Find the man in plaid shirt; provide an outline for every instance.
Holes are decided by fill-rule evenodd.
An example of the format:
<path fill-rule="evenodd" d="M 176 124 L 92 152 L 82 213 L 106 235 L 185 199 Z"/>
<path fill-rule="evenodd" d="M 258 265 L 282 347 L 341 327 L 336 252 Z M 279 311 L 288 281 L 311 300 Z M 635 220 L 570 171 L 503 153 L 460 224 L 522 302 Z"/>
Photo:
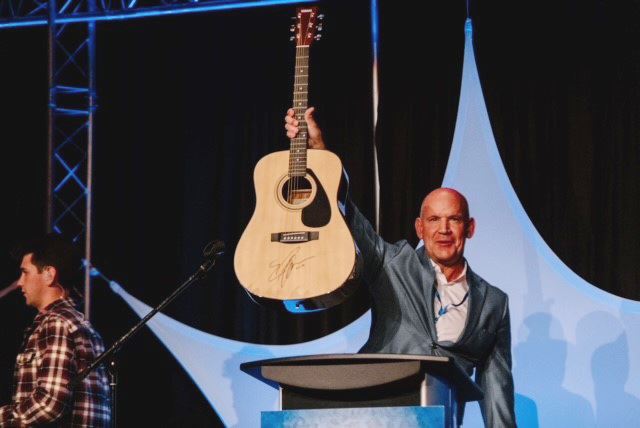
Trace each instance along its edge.
<path fill-rule="evenodd" d="M 37 309 L 38 313 L 30 327 L 26 329 L 23 344 L 15 366 L 12 402 L 0 408 L 0 427 L 17 427 L 46 425 L 64 427 L 106 427 L 110 422 L 109 388 L 105 370 L 101 367 L 95 370 L 76 386 L 71 384 L 76 375 L 93 361 L 104 349 L 102 339 L 80 312 L 75 307 L 69 296 L 71 290 L 70 281 L 81 264 L 72 245 L 56 235 L 51 234 L 23 249 L 16 256 L 21 257 L 21 272 L 18 285 L 25 297 L 26 304 Z"/>

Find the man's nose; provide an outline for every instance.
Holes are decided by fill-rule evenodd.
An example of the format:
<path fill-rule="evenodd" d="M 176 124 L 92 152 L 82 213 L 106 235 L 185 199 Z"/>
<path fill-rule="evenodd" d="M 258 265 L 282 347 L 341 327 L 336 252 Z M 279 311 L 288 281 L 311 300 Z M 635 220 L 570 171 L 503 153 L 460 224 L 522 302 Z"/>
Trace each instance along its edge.
<path fill-rule="evenodd" d="M 439 225 L 438 232 L 442 234 L 448 234 L 450 231 L 449 223 L 448 219 L 441 219 L 441 222 L 440 220 Z"/>

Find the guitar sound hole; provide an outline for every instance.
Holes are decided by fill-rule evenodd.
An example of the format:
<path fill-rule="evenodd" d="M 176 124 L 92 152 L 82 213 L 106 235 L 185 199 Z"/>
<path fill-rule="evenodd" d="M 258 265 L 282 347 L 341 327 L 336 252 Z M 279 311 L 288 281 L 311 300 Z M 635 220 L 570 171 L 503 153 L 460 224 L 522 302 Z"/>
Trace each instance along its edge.
<path fill-rule="evenodd" d="M 304 204 L 311 196 L 312 190 L 312 186 L 310 181 L 304 177 L 291 177 L 286 181 L 285 181 L 282 187 L 282 199 L 292 205 L 297 205 Z"/>

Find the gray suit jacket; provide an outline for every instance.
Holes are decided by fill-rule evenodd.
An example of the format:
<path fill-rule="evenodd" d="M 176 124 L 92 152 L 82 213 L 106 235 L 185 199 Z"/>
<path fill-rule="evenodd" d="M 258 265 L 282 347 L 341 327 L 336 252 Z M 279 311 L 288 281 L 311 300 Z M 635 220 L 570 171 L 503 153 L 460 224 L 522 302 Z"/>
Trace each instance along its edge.
<path fill-rule="evenodd" d="M 511 349 L 510 324 L 507 295 L 467 268 L 467 279 L 469 286 L 469 308 L 467 322 L 461 337 L 455 344 L 444 344 L 437 341 L 433 307 L 435 284 L 435 272 L 425 253 L 424 248 L 414 249 L 405 240 L 391 245 L 377 235 L 369 223 L 353 204 L 349 204 L 348 217 L 350 227 L 362 256 L 363 268 L 362 277 L 369 286 L 372 299 L 372 322 L 369 339 L 360 352 L 448 356 L 452 357 L 471 375 L 475 367 L 475 379 L 485 394 L 480 404 L 486 427 L 515 427 L 513 378 L 511 371 Z"/>

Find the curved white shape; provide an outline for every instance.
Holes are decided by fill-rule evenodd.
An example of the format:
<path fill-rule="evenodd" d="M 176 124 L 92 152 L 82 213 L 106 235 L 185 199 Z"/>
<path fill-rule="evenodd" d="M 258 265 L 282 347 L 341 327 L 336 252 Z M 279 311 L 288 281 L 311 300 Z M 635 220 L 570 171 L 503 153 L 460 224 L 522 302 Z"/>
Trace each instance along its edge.
<path fill-rule="evenodd" d="M 278 391 L 239 370 L 240 363 L 264 359 L 303 355 L 335 353 L 356 353 L 368 337 L 370 321 L 369 311 L 348 326 L 338 331 L 316 340 L 290 345 L 261 345 L 227 339 L 200 331 L 177 321 L 161 313 L 151 318 L 148 325 L 180 363 L 202 392 L 226 426 L 249 427 L 260 427 L 260 412 L 264 410 L 278 410 Z M 128 293 L 116 283 L 112 282 L 111 287 L 113 291 L 121 296 L 142 319 L 152 309 Z"/>
<path fill-rule="evenodd" d="M 497 285 L 509 295 L 510 299 L 518 421 L 520 426 L 631 426 L 640 419 L 640 364 L 629 355 L 640 355 L 640 303 L 612 295 L 586 282 L 567 267 L 546 244 L 526 214 L 509 180 L 496 146 L 483 96 L 473 51 L 471 21 L 467 19 L 464 63 L 458 114 L 452 147 L 443 186 L 456 188 L 468 197 L 473 217 L 477 220 L 476 234 L 468 244 L 466 254 L 473 269 L 491 283 Z M 482 426 L 476 406 L 470 406 L 464 426 Z"/>

